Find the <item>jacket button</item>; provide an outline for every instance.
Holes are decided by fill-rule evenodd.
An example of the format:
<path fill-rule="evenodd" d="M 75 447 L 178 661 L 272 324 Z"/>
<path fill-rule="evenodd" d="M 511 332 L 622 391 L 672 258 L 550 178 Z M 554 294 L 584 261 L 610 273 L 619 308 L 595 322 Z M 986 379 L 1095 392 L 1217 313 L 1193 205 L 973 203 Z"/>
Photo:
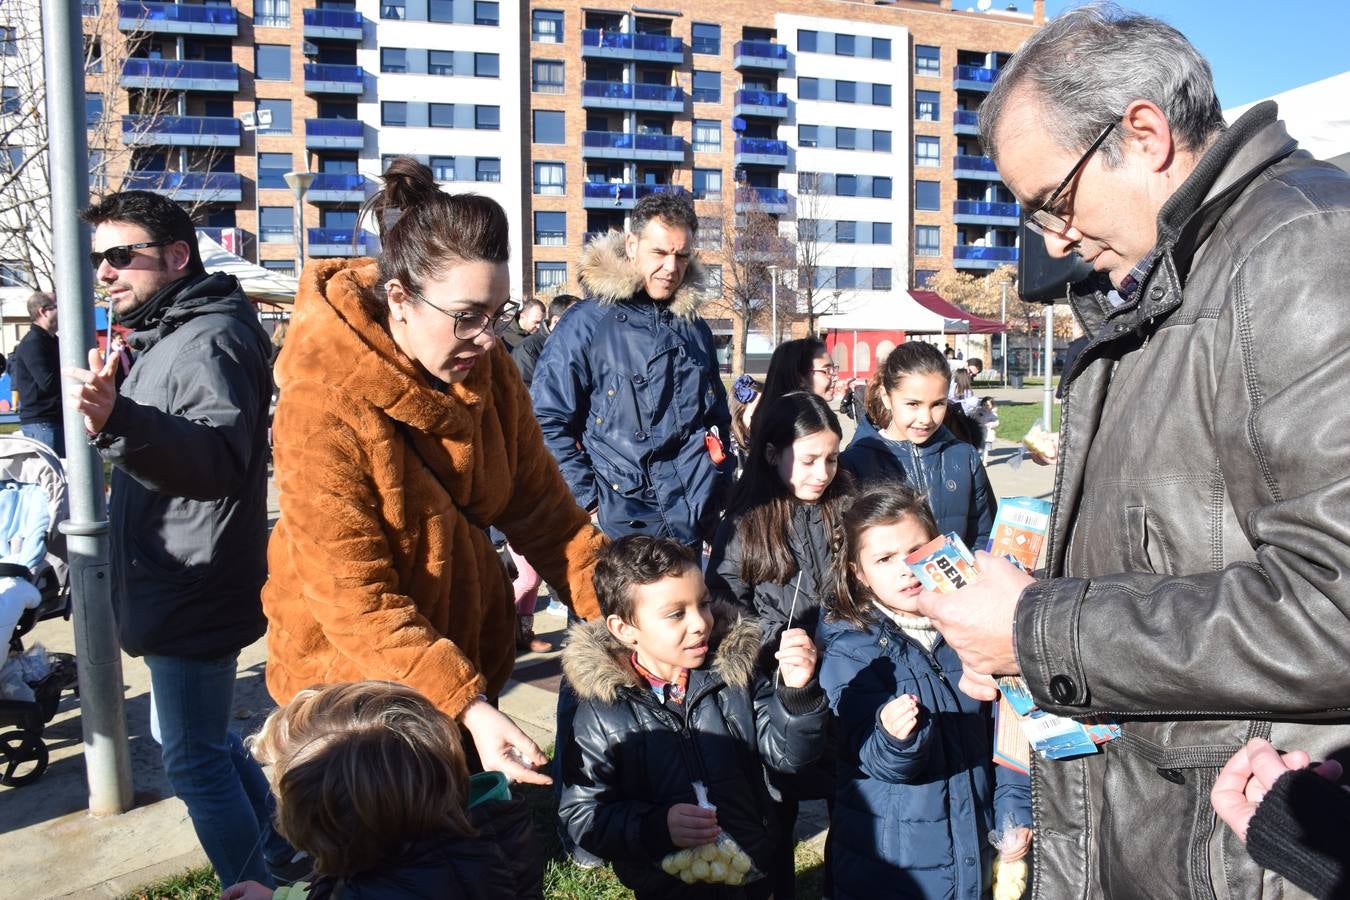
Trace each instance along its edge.
<path fill-rule="evenodd" d="M 649 488 L 644 491 L 644 497 L 650 499 L 654 499 L 657 495 L 657 491 L 653 488 Z"/>
<path fill-rule="evenodd" d="M 615 396 L 615 390 L 611 389 L 607 391 L 607 396 L 611 397 Z"/>
<path fill-rule="evenodd" d="M 620 313 L 616 315 L 616 320 L 620 322 L 627 322 L 627 315 L 624 313 Z"/>
<path fill-rule="evenodd" d="M 637 431 L 634 436 L 636 441 L 641 442 L 645 441 L 647 438 L 647 433 L 643 431 Z"/>
<path fill-rule="evenodd" d="M 603 418 L 601 417 L 596 417 L 595 422 L 598 425 L 603 424 Z"/>
<path fill-rule="evenodd" d="M 621 488 L 619 488 L 619 484 L 615 483 L 614 482 L 611 486 L 613 490 L 617 491 Z"/>
<path fill-rule="evenodd" d="M 1071 679 L 1063 675 L 1056 675 L 1050 681 L 1050 692 L 1053 699 L 1060 703 L 1069 703 L 1074 697 L 1076 693 L 1075 685 Z"/>
<path fill-rule="evenodd" d="M 1155 286 L 1150 290 L 1150 295 L 1154 300 L 1162 298 L 1165 292 L 1164 288 L 1161 286 Z"/>
<path fill-rule="evenodd" d="M 646 380 L 644 376 L 640 374 L 633 374 L 632 379 L 633 383 L 637 385 L 641 385 L 645 383 Z"/>
<path fill-rule="evenodd" d="M 888 643 L 888 639 L 885 637 L 881 637 L 879 640 L 879 646 L 886 646 Z"/>
<path fill-rule="evenodd" d="M 976 861 L 973 857 L 967 857 L 963 859 L 966 866 L 974 866 Z"/>
<path fill-rule="evenodd" d="M 1186 783 L 1186 778 L 1184 773 L 1178 769 L 1164 768 L 1158 768 L 1158 774 L 1164 779 L 1174 784 L 1183 785 Z"/>

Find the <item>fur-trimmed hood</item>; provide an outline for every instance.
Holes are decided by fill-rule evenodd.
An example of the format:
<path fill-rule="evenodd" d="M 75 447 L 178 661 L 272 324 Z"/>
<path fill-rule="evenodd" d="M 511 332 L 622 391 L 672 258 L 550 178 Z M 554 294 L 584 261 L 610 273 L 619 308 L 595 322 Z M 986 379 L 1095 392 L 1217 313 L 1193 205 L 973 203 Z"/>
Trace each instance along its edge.
<path fill-rule="evenodd" d="M 644 279 L 627 256 L 624 233 L 611 232 L 593 240 L 585 247 L 579 267 L 579 281 L 584 291 L 603 305 L 629 300 L 643 291 Z M 683 281 L 667 305 L 673 315 L 694 319 L 705 298 L 707 271 L 700 261 L 698 254 L 693 252 Z"/>
<path fill-rule="evenodd" d="M 570 628 L 562 653 L 562 671 L 581 700 L 593 700 L 608 705 L 617 703 L 624 687 L 645 689 L 645 685 L 630 663 L 632 650 L 618 641 L 608 630 L 603 618 L 577 624 Z M 700 671 L 713 670 L 731 688 L 749 690 L 753 684 L 760 644 L 758 620 L 742 616 L 725 603 L 714 605 L 714 624 L 710 642 L 711 651 Z"/>

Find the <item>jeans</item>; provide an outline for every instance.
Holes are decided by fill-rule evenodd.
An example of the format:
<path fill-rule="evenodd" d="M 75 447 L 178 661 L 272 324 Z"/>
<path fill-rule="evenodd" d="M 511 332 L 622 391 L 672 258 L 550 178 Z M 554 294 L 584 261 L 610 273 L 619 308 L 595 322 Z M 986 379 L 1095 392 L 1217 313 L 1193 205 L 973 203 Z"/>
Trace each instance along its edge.
<path fill-rule="evenodd" d="M 62 420 L 36 420 L 22 423 L 20 431 L 24 436 L 38 441 L 53 450 L 58 458 L 65 459 L 65 441 Z"/>
<path fill-rule="evenodd" d="M 186 806 L 199 841 L 224 887 L 249 879 L 272 887 L 275 883 L 266 865 L 269 859 L 286 861 L 293 852 L 271 826 L 274 803 L 267 779 L 238 736 L 229 730 L 238 653 L 209 661 L 147 654 L 144 659 L 151 673 L 151 726 L 153 738 L 161 744 L 164 766 L 170 784 Z"/>

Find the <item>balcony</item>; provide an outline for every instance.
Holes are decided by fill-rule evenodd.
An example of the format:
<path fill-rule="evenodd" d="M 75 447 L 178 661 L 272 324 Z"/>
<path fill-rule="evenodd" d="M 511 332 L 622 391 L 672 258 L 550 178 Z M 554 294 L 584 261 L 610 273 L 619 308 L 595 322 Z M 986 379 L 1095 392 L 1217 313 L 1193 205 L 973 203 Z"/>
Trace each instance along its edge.
<path fill-rule="evenodd" d="M 238 203 L 242 201 L 242 178 L 238 173 L 220 172 L 205 173 L 165 171 L 130 171 L 123 177 L 121 190 L 143 190 L 158 193 L 180 202 Z"/>
<path fill-rule="evenodd" d="M 953 129 L 956 134 L 978 135 L 978 111 L 956 110 L 953 115 Z"/>
<path fill-rule="evenodd" d="M 765 41 L 739 41 L 734 45 L 733 56 L 733 65 L 735 69 L 762 69 L 778 71 L 785 71 L 788 67 L 787 46 Z"/>
<path fill-rule="evenodd" d="M 344 119 L 305 119 L 305 145 L 307 149 L 316 150 L 331 149 L 362 150 L 365 142 L 364 125 L 360 121 Z"/>
<path fill-rule="evenodd" d="M 359 204 L 365 200 L 366 176 L 354 173 L 320 173 L 315 176 L 306 195 L 308 201 L 317 205 L 330 204 Z"/>
<path fill-rule="evenodd" d="M 238 13 L 232 6 L 216 5 L 196 5 L 173 3 L 136 2 L 118 2 L 118 27 L 122 32 L 175 34 L 233 37 L 238 35 Z"/>
<path fill-rule="evenodd" d="M 191 91 L 236 93 L 239 89 L 238 65 L 232 62 L 217 62 L 131 58 L 124 62 L 120 83 L 123 88 L 134 88 L 167 91 Z"/>
<path fill-rule="evenodd" d="M 685 95 L 682 88 L 674 86 L 586 80 L 582 82 L 582 107 L 665 112 L 683 112 L 685 105 Z"/>
<path fill-rule="evenodd" d="M 953 264 L 956 269 L 995 269 L 1002 265 L 1017 263 L 1019 252 L 1017 247 L 989 247 L 973 245 L 955 245 L 953 253 Z"/>
<path fill-rule="evenodd" d="M 788 113 L 788 99 L 786 93 L 752 90 L 739 90 L 735 92 L 733 116 L 758 116 L 785 119 Z"/>
<path fill-rule="evenodd" d="M 238 119 L 229 117 L 125 115 L 122 118 L 122 142 L 128 146 L 230 147 L 239 147 L 241 143 L 241 125 Z"/>
<path fill-rule="evenodd" d="M 369 235 L 364 231 L 356 231 L 355 236 L 352 229 L 308 228 L 306 237 L 307 241 L 306 254 L 311 257 L 348 257 L 366 254 Z"/>
<path fill-rule="evenodd" d="M 336 64 L 306 63 L 304 67 L 304 88 L 306 93 L 315 94 L 337 94 L 360 95 L 364 89 L 364 72 L 361 66 Z"/>
<path fill-rule="evenodd" d="M 360 41 L 363 39 L 364 18 L 362 14 L 354 11 L 337 9 L 303 9 L 303 36 L 308 39 Z"/>
<path fill-rule="evenodd" d="M 639 61 L 678 64 L 684 62 L 685 48 L 682 39 L 675 37 L 629 32 L 588 29 L 582 31 L 582 58 L 595 58 L 613 61 Z"/>
<path fill-rule="evenodd" d="M 968 179 L 992 181 L 1001 181 L 993 160 L 984 156 L 970 156 L 957 154 L 954 161 L 954 168 L 955 176 L 959 179 Z"/>
<path fill-rule="evenodd" d="M 586 182 L 583 186 L 583 207 L 590 209 L 630 209 L 643 197 L 656 193 L 672 193 L 686 197 L 689 193 L 684 187 L 670 184 Z"/>
<path fill-rule="evenodd" d="M 738 167 L 744 165 L 764 165 L 786 167 L 789 162 L 789 150 L 786 141 L 752 138 L 736 140 L 734 151 L 734 164 Z"/>
<path fill-rule="evenodd" d="M 957 224 L 975 224 L 996 225 L 1017 227 L 1020 223 L 1020 205 L 1016 203 L 956 200 L 953 209 L 953 222 Z"/>
<path fill-rule="evenodd" d="M 585 131 L 583 135 L 582 157 L 594 159 L 623 159 L 682 162 L 686 154 L 685 141 L 680 137 L 662 134 L 639 134 L 623 132 Z"/>
<path fill-rule="evenodd" d="M 957 65 L 953 71 L 953 85 L 956 90 L 968 90 L 988 93 L 1000 74 L 1000 70 L 992 68 L 975 66 Z"/>
<path fill-rule="evenodd" d="M 751 187 L 744 187 L 736 189 L 735 212 L 760 212 L 770 214 L 785 214 L 789 212 L 788 194 L 786 190 L 777 188 Z"/>

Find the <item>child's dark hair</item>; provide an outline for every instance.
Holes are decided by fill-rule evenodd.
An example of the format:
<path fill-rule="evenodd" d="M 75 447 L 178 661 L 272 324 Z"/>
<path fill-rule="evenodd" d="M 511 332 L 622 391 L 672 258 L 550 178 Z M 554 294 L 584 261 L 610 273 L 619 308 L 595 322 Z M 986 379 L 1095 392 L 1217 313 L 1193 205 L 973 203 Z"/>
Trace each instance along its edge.
<path fill-rule="evenodd" d="M 835 414 L 823 400 L 811 393 L 796 391 L 782 396 L 756 411 L 757 428 L 753 430 L 751 444 L 745 468 L 734 488 L 728 508 L 728 516 L 740 516 L 738 529 L 742 542 L 742 576 L 747 583 L 771 582 L 785 585 L 796 573 L 798 567 L 791 553 L 787 552 L 785 543 L 792 530 L 792 515 L 797 502 L 768 458 L 769 447 L 781 452 L 788 451 L 796 440 L 827 430 L 842 438 L 842 430 Z M 832 549 L 837 549 L 838 539 L 836 533 L 839 505 L 851 487 L 851 480 L 846 472 L 840 469 L 818 502 Z"/>
<path fill-rule="evenodd" d="M 940 375 L 950 387 L 952 373 L 947 358 L 936 347 L 921 341 L 907 341 L 894 348 L 869 381 L 867 391 L 867 414 L 878 429 L 889 427 L 891 416 L 882 401 L 882 396 L 898 388 L 905 377 L 916 375 Z"/>
<path fill-rule="evenodd" d="M 263 765 L 273 765 L 271 777 L 277 799 L 276 828 L 293 846 L 310 854 L 320 875 L 346 876 L 370 870 L 398 854 L 409 842 L 442 832 L 463 836 L 475 834 L 466 814 L 469 777 L 457 725 L 416 690 L 396 682 L 364 681 L 329 685 L 300 691 L 290 702 L 270 714 L 258 734 L 248 740 L 253 754 Z"/>
<path fill-rule="evenodd" d="M 828 357 L 828 350 L 823 342 L 815 338 L 802 338 L 781 343 L 773 352 L 765 378 L 761 402 L 751 423 L 752 434 L 759 420 L 763 418 L 766 406 L 787 393 L 809 390 L 814 360 L 822 356 Z"/>
<path fill-rule="evenodd" d="M 614 541 L 600 553 L 593 575 L 596 596 L 602 616 L 616 615 L 629 625 L 634 622 L 635 605 L 632 588 L 652 584 L 669 577 L 678 577 L 690 569 L 699 570 L 698 558 L 688 547 L 673 540 L 642 535 L 629 535 Z"/>
<path fill-rule="evenodd" d="M 827 598 L 826 606 L 829 619 L 847 622 L 859 628 L 867 628 L 873 619 L 873 593 L 853 576 L 851 564 L 858 565 L 862 536 L 870 528 L 895 524 L 912 517 L 923 525 L 930 539 L 938 535 L 938 527 L 924 495 L 909 485 L 896 481 L 870 482 L 867 488 L 853 495 L 841 517 L 842 551 L 835 554 L 835 589 L 833 598 Z"/>
<path fill-rule="evenodd" d="M 509 226 L 505 212 L 495 200 L 475 194 L 450 194 L 442 191 L 430 168 L 410 157 L 399 156 L 390 163 L 383 176 L 383 187 L 364 203 L 359 219 L 373 218 L 379 233 L 381 244 L 377 285 L 361 297 L 364 310 L 377 322 L 386 322 L 389 313 L 383 286 L 396 278 L 409 294 L 420 295 L 425 280 L 436 278 L 456 262 L 506 263 L 509 258 Z"/>
<path fill-rule="evenodd" d="M 129 190 L 110 194 L 81 213 L 81 220 L 95 227 L 106 222 L 117 222 L 135 225 L 144 229 L 153 241 L 183 241 L 189 249 L 189 263 L 183 275 L 192 276 L 204 274 L 205 270 L 201 258 L 195 228 L 189 215 L 179 204 L 162 195 L 142 190 Z"/>

